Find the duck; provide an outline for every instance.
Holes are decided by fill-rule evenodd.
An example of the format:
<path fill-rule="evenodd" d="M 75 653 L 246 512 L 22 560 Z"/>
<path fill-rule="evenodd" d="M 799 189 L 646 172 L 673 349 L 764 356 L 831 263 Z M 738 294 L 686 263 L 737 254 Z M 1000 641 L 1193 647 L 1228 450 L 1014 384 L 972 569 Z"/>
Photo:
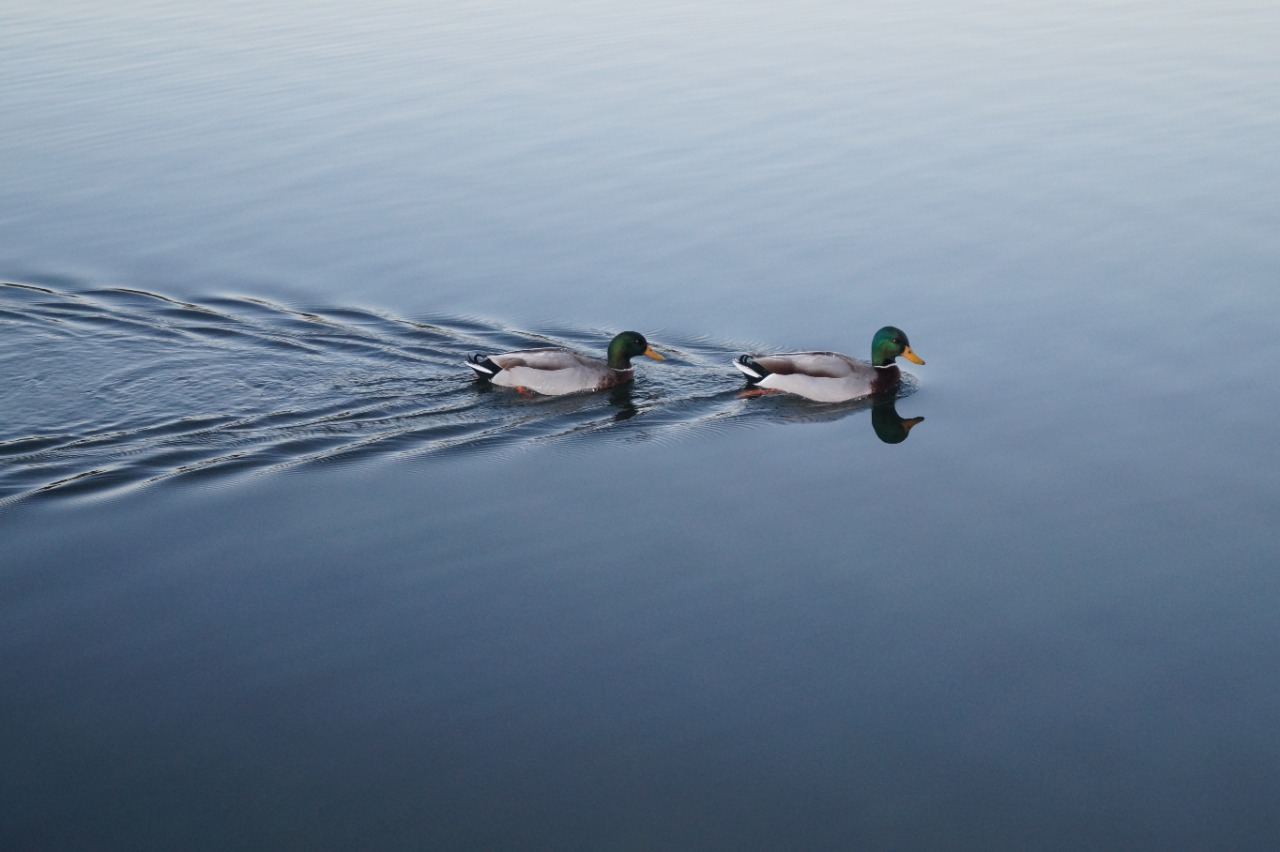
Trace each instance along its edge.
<path fill-rule="evenodd" d="M 836 352 L 800 352 L 769 355 L 745 354 L 738 356 L 733 363 L 746 377 L 752 388 L 762 393 L 768 390 L 782 391 L 820 402 L 842 402 L 862 397 L 895 392 L 902 378 L 895 360 L 900 356 L 916 364 L 924 365 L 925 361 L 912 350 L 906 334 L 895 326 L 885 326 L 877 331 L 873 338 L 871 348 L 872 356 L 870 364 Z"/>
<path fill-rule="evenodd" d="M 562 347 L 544 347 L 491 355 L 477 353 L 469 357 L 465 363 L 476 373 L 477 378 L 497 385 L 514 388 L 521 393 L 532 392 L 547 395 L 559 395 L 606 389 L 629 383 L 633 378 L 631 359 L 642 355 L 658 360 L 666 359 L 654 350 L 643 335 L 635 331 L 625 331 L 616 335 L 609 343 L 606 360 L 599 360 Z"/>

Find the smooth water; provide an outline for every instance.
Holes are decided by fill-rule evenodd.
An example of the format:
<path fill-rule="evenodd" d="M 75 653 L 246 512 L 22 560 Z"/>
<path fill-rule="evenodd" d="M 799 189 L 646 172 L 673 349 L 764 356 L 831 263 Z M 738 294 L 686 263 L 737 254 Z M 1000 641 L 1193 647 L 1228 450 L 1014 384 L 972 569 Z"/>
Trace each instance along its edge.
<path fill-rule="evenodd" d="M 1273 849 L 1280 840 L 1280 580 L 1277 576 L 1280 266 L 1280 11 L 1267 4 L 646 4 L 361 4 L 7 3 L 0 16 L 0 584 L 0 845 L 5 849 L 455 848 L 460 849 Z M 887 322 L 903 327 L 924 359 L 897 400 L 826 406 L 781 397 L 743 398 L 737 352 L 831 348 L 865 358 L 873 331 Z M 553 343 L 596 353 L 622 328 L 641 330 L 669 360 L 639 364 L 632 387 L 550 400 L 476 384 L 461 361 L 470 353 Z"/>

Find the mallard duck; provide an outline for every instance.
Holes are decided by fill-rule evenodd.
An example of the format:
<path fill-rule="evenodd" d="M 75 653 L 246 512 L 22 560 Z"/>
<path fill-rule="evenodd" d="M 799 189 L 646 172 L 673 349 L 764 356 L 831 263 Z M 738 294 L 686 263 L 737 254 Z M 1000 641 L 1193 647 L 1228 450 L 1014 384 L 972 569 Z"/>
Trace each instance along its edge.
<path fill-rule="evenodd" d="M 608 347 L 606 362 L 561 347 L 544 347 L 494 355 L 474 354 L 466 362 L 476 373 L 478 378 L 503 386 L 550 395 L 557 395 L 610 388 L 633 381 L 631 358 L 642 355 L 665 361 L 663 356 L 652 349 L 642 334 L 632 331 L 624 331 L 613 338 Z"/>
<path fill-rule="evenodd" d="M 921 366 L 926 362 L 911 350 L 906 334 L 896 327 L 886 326 L 875 334 L 871 345 L 872 359 L 870 364 L 833 352 L 806 352 L 769 355 L 740 355 L 733 364 L 747 376 L 748 382 L 754 387 L 793 393 L 812 400 L 824 402 L 840 402 L 874 394 L 892 392 L 898 387 L 901 374 L 894 360 L 900 355 Z"/>

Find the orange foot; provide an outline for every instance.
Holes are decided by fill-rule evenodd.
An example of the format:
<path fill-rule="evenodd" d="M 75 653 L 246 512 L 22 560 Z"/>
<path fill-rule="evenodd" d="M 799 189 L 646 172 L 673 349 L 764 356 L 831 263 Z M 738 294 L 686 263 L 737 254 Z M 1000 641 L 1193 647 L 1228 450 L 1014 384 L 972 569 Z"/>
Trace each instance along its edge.
<path fill-rule="evenodd" d="M 516 386 L 515 389 L 517 392 L 523 395 L 533 395 L 535 393 L 522 386 Z"/>
<path fill-rule="evenodd" d="M 737 394 L 736 397 L 741 399 L 759 397 L 776 391 L 774 389 L 755 387 L 753 388 L 745 389 Z"/>

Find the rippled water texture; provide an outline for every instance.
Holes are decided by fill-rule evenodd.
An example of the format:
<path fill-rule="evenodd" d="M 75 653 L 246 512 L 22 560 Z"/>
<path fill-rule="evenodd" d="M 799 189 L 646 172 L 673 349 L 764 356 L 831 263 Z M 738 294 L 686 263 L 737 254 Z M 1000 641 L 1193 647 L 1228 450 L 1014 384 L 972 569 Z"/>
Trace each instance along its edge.
<path fill-rule="evenodd" d="M 870 410 L 877 436 L 890 443 L 907 437 L 892 401 L 821 405 L 777 395 L 755 400 L 739 397 L 742 386 L 729 362 L 734 354 L 762 347 L 699 339 L 653 337 L 667 361 L 637 366 L 637 381 L 609 392 L 553 398 L 527 396 L 472 380 L 463 362 L 467 355 L 555 344 L 601 355 L 613 332 L 563 328 L 526 331 L 468 318 L 400 319 L 358 309 L 297 310 L 252 297 L 211 298 L 197 304 L 124 287 L 71 292 L 30 285 L 0 283 L 0 354 L 14 372 L 0 390 L 0 403 L 9 414 L 0 426 L 0 504 L 36 495 L 57 496 L 111 492 L 178 476 L 213 477 L 389 454 L 411 456 L 520 446 L 589 435 L 616 440 L 646 440 L 682 430 L 735 423 L 749 417 L 795 421 L 832 419 Z M 899 396 L 913 389 L 908 377 Z"/>

